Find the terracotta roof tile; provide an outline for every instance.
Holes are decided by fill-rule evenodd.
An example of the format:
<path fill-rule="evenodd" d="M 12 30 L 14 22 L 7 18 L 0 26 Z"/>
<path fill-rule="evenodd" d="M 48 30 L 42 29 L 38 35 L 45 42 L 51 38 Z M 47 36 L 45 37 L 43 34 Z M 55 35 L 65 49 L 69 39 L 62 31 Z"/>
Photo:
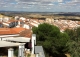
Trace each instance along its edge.
<path fill-rule="evenodd" d="M 22 31 L 26 29 L 22 28 L 0 28 L 0 35 L 5 35 L 14 34 L 18 34 Z"/>
<path fill-rule="evenodd" d="M 20 27 L 18 28 L 12 28 L 12 30 L 18 32 L 16 33 L 21 33 L 19 32 L 23 31 L 27 29 Z"/>
<path fill-rule="evenodd" d="M 32 33 L 30 29 L 29 29 L 22 31 L 20 34 L 20 36 L 25 37 L 31 38 L 32 37 Z"/>
<path fill-rule="evenodd" d="M 78 21 L 78 25 L 80 25 L 80 21 Z"/>
<path fill-rule="evenodd" d="M 16 20 L 13 19 L 11 19 L 7 22 L 14 22 Z"/>

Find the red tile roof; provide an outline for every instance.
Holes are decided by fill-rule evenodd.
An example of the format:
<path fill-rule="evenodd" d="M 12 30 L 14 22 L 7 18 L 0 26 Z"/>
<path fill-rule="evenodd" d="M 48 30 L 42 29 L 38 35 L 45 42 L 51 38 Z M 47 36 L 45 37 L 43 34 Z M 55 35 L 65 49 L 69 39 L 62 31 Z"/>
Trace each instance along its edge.
<path fill-rule="evenodd" d="M 80 25 L 80 21 L 79 20 L 77 24 Z"/>
<path fill-rule="evenodd" d="M 25 30 L 20 33 L 20 36 L 25 37 L 31 38 L 32 36 L 32 31 L 29 29 Z"/>
<path fill-rule="evenodd" d="M 11 19 L 7 22 L 15 22 L 17 20 Z"/>
<path fill-rule="evenodd" d="M 20 28 L 22 27 L 18 28 L 0 28 L 0 35 L 4 35 L 15 34 L 19 34 L 20 32 L 25 30 L 25 28 Z"/>

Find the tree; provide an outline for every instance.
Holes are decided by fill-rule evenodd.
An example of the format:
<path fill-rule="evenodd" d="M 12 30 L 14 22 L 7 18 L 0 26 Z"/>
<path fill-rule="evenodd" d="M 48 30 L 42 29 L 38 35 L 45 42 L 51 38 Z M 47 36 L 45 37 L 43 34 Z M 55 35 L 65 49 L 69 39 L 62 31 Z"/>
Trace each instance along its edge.
<path fill-rule="evenodd" d="M 70 39 L 76 41 L 76 43 L 79 39 L 80 41 L 79 37 L 80 39 L 80 27 L 78 27 L 72 30 L 73 29 L 66 29 L 65 32 L 69 35 Z"/>
<path fill-rule="evenodd" d="M 67 43 L 66 46 L 67 44 L 69 51 L 68 49 L 68 53 L 70 53 L 71 57 L 80 57 L 80 27 L 77 28 L 72 30 L 68 29 L 64 31 L 69 35 L 70 39 L 69 43 L 68 41 Z"/>
<path fill-rule="evenodd" d="M 65 53 L 67 49 L 65 48 L 67 47 L 66 44 L 68 42 L 69 38 L 67 34 L 65 33 L 61 33 L 58 27 L 56 27 L 56 26 L 45 23 L 41 24 L 37 27 L 33 27 L 32 29 L 34 34 L 35 33 L 37 37 L 37 45 L 42 45 L 43 46 L 45 51 L 46 51 L 46 53 L 50 55 L 57 54 L 61 54 Z"/>
<path fill-rule="evenodd" d="M 70 57 L 80 57 L 80 43 L 79 45 L 80 42 L 77 42 L 72 40 L 68 42 L 67 44 L 69 51 L 68 49 L 68 53 L 72 56 Z"/>
<path fill-rule="evenodd" d="M 67 29 L 63 32 L 66 32 L 69 36 L 70 39 L 74 41 L 75 41 L 76 34 L 75 30 L 69 29 Z"/>

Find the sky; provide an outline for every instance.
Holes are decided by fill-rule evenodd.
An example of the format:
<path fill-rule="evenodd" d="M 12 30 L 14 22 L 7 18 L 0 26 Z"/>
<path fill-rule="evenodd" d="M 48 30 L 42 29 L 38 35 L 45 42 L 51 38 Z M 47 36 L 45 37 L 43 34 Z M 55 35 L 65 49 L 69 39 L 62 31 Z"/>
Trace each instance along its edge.
<path fill-rule="evenodd" d="M 33 12 L 80 12 L 80 0 L 0 0 L 0 11 L 4 10 L 5 11 L 20 11 Z"/>

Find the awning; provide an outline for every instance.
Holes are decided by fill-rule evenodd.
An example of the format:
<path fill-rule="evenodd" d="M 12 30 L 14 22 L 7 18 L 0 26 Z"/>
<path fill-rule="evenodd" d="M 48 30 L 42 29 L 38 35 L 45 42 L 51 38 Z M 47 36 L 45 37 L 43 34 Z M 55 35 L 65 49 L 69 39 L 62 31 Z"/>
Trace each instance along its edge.
<path fill-rule="evenodd" d="M 6 38 L 2 38 L 2 40 L 9 41 L 21 42 L 30 42 L 30 38 L 24 37 L 10 37 Z"/>
<path fill-rule="evenodd" d="M 11 47 L 15 46 L 24 45 L 26 43 L 16 43 L 4 41 L 0 41 L 0 47 Z"/>

